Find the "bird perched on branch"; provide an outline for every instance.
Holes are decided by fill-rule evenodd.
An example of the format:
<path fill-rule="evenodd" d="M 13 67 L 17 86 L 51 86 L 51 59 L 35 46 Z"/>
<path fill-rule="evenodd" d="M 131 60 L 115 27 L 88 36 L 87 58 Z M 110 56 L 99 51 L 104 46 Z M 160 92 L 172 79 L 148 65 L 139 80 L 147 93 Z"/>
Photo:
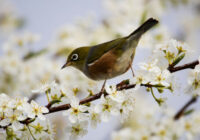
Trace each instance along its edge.
<path fill-rule="evenodd" d="M 159 22 L 155 19 L 151 18 L 146 21 L 138 28 L 133 32 L 130 35 L 107 42 L 100 44 L 92 46 L 87 46 L 78 48 L 72 51 L 68 57 L 67 62 L 63 65 L 62 69 L 68 66 L 72 66 L 78 69 L 84 73 L 85 75 L 91 79 L 96 80 L 105 80 L 102 89 L 104 88 L 105 83 L 107 79 L 110 79 L 120 75 L 126 72 L 131 68 L 132 70 L 132 64 L 134 57 L 136 48 L 139 41 L 142 35 L 147 31 L 157 24 Z"/>

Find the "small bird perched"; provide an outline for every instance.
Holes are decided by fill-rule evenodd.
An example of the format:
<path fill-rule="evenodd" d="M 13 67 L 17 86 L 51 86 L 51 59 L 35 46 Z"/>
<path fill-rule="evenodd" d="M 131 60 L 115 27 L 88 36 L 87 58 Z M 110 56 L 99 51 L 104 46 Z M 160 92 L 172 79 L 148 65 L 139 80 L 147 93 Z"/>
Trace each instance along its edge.
<path fill-rule="evenodd" d="M 78 69 L 84 73 L 85 75 L 91 79 L 96 80 L 104 80 L 104 86 L 106 81 L 106 80 L 120 75 L 126 72 L 131 68 L 135 53 L 135 50 L 140 39 L 143 34 L 158 23 L 158 21 L 152 18 L 151 18 L 142 24 L 142 25 L 129 35 L 124 37 L 120 38 L 107 42 L 93 46 L 87 46 L 78 48 L 72 51 L 68 58 L 66 62 L 63 66 L 62 69 L 68 66 L 72 66 Z"/>

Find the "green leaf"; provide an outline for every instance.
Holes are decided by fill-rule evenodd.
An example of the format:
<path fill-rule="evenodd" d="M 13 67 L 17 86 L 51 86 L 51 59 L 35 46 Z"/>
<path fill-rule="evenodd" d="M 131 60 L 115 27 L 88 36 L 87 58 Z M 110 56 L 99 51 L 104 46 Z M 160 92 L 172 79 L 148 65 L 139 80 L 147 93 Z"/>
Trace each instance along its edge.
<path fill-rule="evenodd" d="M 51 103 L 53 105 L 62 101 L 58 99 L 54 100 L 52 100 Z"/>
<path fill-rule="evenodd" d="M 193 111 L 194 113 L 194 109 L 189 109 L 191 110 L 185 111 L 183 115 L 186 116 L 192 113 Z"/>
<path fill-rule="evenodd" d="M 88 97 L 95 95 L 94 94 L 92 90 L 88 89 L 89 94 Z"/>
<path fill-rule="evenodd" d="M 173 61 L 171 65 L 174 66 L 178 64 L 185 56 L 185 53 L 184 53 L 178 57 Z"/>
<path fill-rule="evenodd" d="M 128 85 L 129 83 L 130 85 L 130 80 L 128 78 L 127 80 L 123 80 L 124 83 Z"/>
<path fill-rule="evenodd" d="M 164 88 L 166 87 L 161 84 L 155 84 L 157 85 L 152 85 L 152 87 L 159 88 Z"/>
<path fill-rule="evenodd" d="M 29 60 L 30 59 L 41 55 L 47 52 L 47 49 L 42 49 L 42 50 L 35 52 L 29 52 L 29 53 L 25 55 L 23 59 L 25 60 Z"/>
<path fill-rule="evenodd" d="M 86 103 L 83 105 L 90 107 L 91 105 L 91 103 L 89 102 L 87 103 Z M 83 113 L 89 113 L 87 112 L 89 111 L 85 112 Z"/>
<path fill-rule="evenodd" d="M 34 119 L 31 119 L 27 122 L 30 123 L 34 122 L 36 118 L 32 118 Z"/>

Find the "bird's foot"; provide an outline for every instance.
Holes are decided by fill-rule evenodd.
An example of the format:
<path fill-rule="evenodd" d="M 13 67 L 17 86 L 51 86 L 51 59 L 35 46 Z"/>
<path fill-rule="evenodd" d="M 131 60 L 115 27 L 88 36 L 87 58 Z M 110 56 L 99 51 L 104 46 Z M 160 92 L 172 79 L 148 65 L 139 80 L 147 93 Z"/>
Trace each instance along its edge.
<path fill-rule="evenodd" d="M 133 77 L 135 77 L 134 71 L 131 65 L 131 69 Z"/>
<path fill-rule="evenodd" d="M 106 80 L 105 80 L 102 86 L 101 90 L 100 94 L 101 92 L 101 96 L 104 92 L 105 88 Z"/>

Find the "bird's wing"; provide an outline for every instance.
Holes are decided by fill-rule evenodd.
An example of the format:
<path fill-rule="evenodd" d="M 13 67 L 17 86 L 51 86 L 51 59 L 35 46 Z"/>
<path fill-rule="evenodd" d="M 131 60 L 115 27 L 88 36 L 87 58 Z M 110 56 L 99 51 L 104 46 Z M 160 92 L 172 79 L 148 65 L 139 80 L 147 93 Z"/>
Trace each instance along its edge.
<path fill-rule="evenodd" d="M 90 48 L 86 62 L 87 65 L 94 63 L 97 60 L 107 52 L 114 48 L 117 48 L 115 52 L 120 54 L 120 51 L 124 51 L 122 50 L 127 49 L 127 46 L 125 49 L 124 44 L 128 38 L 131 42 L 128 43 L 131 44 L 136 44 L 134 45 L 129 45 L 128 47 L 136 47 L 139 40 L 142 35 L 143 34 L 148 30 L 158 23 L 158 21 L 152 18 L 150 18 L 145 22 L 138 28 L 132 33 L 129 36 L 117 39 L 107 42 L 94 46 Z"/>
<path fill-rule="evenodd" d="M 114 48 L 121 47 L 122 45 L 126 40 L 126 38 L 120 38 L 107 42 L 91 47 L 91 48 L 88 54 L 87 60 L 87 64 L 90 64 L 97 60 L 107 52 Z"/>

